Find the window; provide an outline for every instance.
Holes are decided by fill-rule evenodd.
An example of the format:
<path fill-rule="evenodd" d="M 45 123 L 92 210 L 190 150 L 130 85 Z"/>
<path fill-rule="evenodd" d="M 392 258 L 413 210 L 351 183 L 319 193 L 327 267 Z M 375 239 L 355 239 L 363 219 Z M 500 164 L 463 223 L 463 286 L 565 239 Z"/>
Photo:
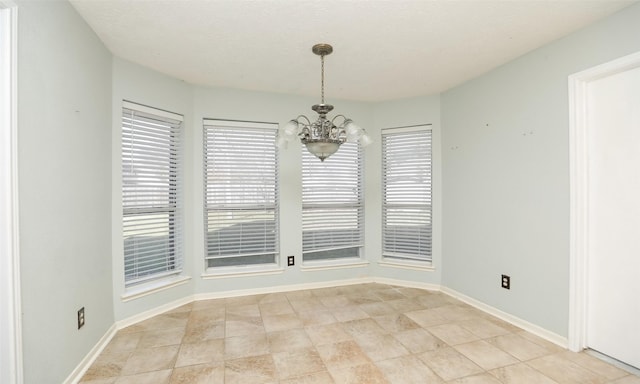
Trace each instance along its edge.
<path fill-rule="evenodd" d="M 432 239 L 431 157 L 432 135 L 430 126 L 415 126 L 417 127 L 383 129 L 382 136 L 383 175 L 382 180 L 383 207 L 383 257 L 389 259 L 426 262 L 430 263 L 432 259 L 431 247 Z"/>
<path fill-rule="evenodd" d="M 216 120 L 204 120 L 204 159 L 206 267 L 210 268 L 270 264 L 276 263 L 276 255 L 278 251 L 278 188 L 277 179 L 278 160 L 275 142 L 278 124 Z"/>
<path fill-rule="evenodd" d="M 303 209 L 302 214 L 303 236 L 303 261 L 360 257 L 360 250 L 363 244 L 363 170 L 362 151 L 359 143 L 343 143 L 337 152 L 323 162 L 311 154 L 303 146 L 302 153 L 302 193 Z"/>
<path fill-rule="evenodd" d="M 180 273 L 182 267 L 181 172 L 181 132 L 182 116 L 124 101 L 122 117 L 122 190 L 125 284 L 128 287 L 160 278 Z"/>

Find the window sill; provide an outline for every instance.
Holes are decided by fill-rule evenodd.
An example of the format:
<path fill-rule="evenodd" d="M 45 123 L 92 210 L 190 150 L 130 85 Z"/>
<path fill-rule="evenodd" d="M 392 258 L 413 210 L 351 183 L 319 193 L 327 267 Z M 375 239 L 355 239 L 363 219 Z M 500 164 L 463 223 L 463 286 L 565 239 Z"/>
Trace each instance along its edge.
<path fill-rule="evenodd" d="M 422 262 L 402 261 L 392 261 L 384 260 L 378 262 L 378 265 L 385 267 L 405 269 L 421 271 L 435 271 L 435 269 L 431 263 Z"/>
<path fill-rule="evenodd" d="M 305 272 L 311 271 L 328 270 L 340 269 L 353 268 L 358 268 L 368 266 L 370 263 L 361 259 L 347 259 L 345 260 L 329 260 L 315 261 L 307 262 L 303 263 L 300 269 Z"/>
<path fill-rule="evenodd" d="M 244 277 L 255 276 L 270 275 L 283 274 L 284 269 L 274 264 L 264 266 L 231 267 L 210 268 L 200 276 L 204 279 L 216 279 L 223 278 Z"/>
<path fill-rule="evenodd" d="M 126 289 L 124 294 L 121 297 L 122 301 L 126 302 L 161 291 L 184 284 L 192 278 L 189 276 L 172 276 L 170 277 L 154 281 L 130 288 Z"/>

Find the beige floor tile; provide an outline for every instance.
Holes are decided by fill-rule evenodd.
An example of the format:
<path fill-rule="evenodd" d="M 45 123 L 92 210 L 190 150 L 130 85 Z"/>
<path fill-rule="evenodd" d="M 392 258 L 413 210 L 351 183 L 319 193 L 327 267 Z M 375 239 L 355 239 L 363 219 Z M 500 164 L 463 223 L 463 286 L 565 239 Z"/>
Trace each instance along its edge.
<path fill-rule="evenodd" d="M 142 336 L 136 348 L 148 348 L 172 345 L 178 345 L 182 342 L 185 332 L 185 327 L 162 330 L 154 330 L 142 332 Z"/>
<path fill-rule="evenodd" d="M 271 355 L 261 355 L 225 361 L 225 384 L 268 384 L 277 384 L 277 371 Z"/>
<path fill-rule="evenodd" d="M 458 322 L 456 323 L 474 334 L 480 338 L 483 339 L 509 334 L 510 330 L 499 326 L 492 322 L 481 317 L 475 317 L 471 319 Z"/>
<path fill-rule="evenodd" d="M 439 292 L 371 283 L 289 292 L 197 301 L 174 309 L 119 331 L 81 379 L 83 384 L 146 383 L 196 383 L 254 384 L 407 383 L 495 383 L 500 380 L 503 384 L 640 384 L 640 378 L 585 354 L 576 354 Z"/>
<path fill-rule="evenodd" d="M 208 307 L 201 309 L 194 310 L 190 312 L 188 326 L 200 323 L 205 323 L 216 322 L 225 320 L 226 310 L 224 306 L 220 307 Z"/>
<path fill-rule="evenodd" d="M 198 300 L 191 303 L 191 311 L 196 310 L 210 308 L 224 308 L 225 306 L 225 299 L 206 299 L 204 300 Z"/>
<path fill-rule="evenodd" d="M 397 332 L 420 328 L 420 326 L 404 314 L 393 313 L 388 315 L 378 316 L 373 318 L 382 328 L 389 332 Z"/>
<path fill-rule="evenodd" d="M 343 329 L 354 337 L 366 335 L 371 334 L 382 334 L 387 333 L 376 321 L 370 318 L 365 318 L 367 319 L 354 320 L 342 323 Z"/>
<path fill-rule="evenodd" d="M 320 311 L 308 311 L 298 312 L 298 316 L 302 323 L 304 327 L 318 325 L 323 325 L 327 324 L 336 323 L 338 320 L 334 317 L 330 311 L 326 310 Z"/>
<path fill-rule="evenodd" d="M 444 382 L 438 376 L 419 359 L 415 356 L 403 356 L 393 359 L 376 362 L 375 364 L 384 375 L 389 382 L 393 384 L 439 384 Z"/>
<path fill-rule="evenodd" d="M 317 351 L 328 369 L 331 371 L 333 369 L 340 369 L 369 363 L 370 361 L 366 355 L 355 341 L 345 341 L 340 343 L 320 345 L 316 346 Z"/>
<path fill-rule="evenodd" d="M 316 345 L 331 344 L 343 341 L 350 341 L 354 338 L 347 332 L 345 330 L 341 323 L 334 323 L 331 324 L 307 327 L 305 329 L 313 344 Z"/>
<path fill-rule="evenodd" d="M 131 353 L 132 352 L 123 352 L 108 354 L 102 354 L 97 358 L 84 375 L 82 379 L 84 381 L 94 380 L 119 376 Z"/>
<path fill-rule="evenodd" d="M 353 337 L 361 348 L 373 362 L 390 359 L 397 357 L 408 355 L 409 351 L 398 341 L 389 334 L 369 334 L 359 337 Z"/>
<path fill-rule="evenodd" d="M 448 347 L 422 353 L 418 357 L 439 376 L 446 381 L 455 379 L 475 374 L 482 373 L 483 369 L 461 354 L 452 348 Z"/>
<path fill-rule="evenodd" d="M 533 334 L 525 331 L 520 330 L 515 333 L 524 338 L 542 347 L 551 353 L 561 352 L 566 350 L 566 349 Z"/>
<path fill-rule="evenodd" d="M 501 382 L 505 384 L 523 384 L 527 383 L 538 384 L 557 384 L 557 382 L 537 371 L 524 363 L 516 364 L 504 367 L 498 368 L 489 372 L 497 378 Z"/>
<path fill-rule="evenodd" d="M 174 366 L 180 346 L 176 345 L 171 346 L 167 346 L 144 349 L 138 349 L 133 352 L 122 369 L 121 375 L 130 375 L 147 372 L 170 369 Z"/>
<path fill-rule="evenodd" d="M 623 377 L 610 382 L 610 384 L 640 384 L 640 376 L 630 375 Z"/>
<path fill-rule="evenodd" d="M 562 351 L 560 355 L 585 368 L 593 372 L 610 380 L 618 379 L 629 374 L 627 372 L 593 356 L 589 355 L 585 352 L 577 353 L 569 351 Z"/>
<path fill-rule="evenodd" d="M 489 370 L 517 363 L 518 361 L 516 358 L 499 349 L 483 340 L 458 345 L 454 347 L 457 351 L 461 353 L 485 370 Z"/>
<path fill-rule="evenodd" d="M 447 347 L 448 345 L 425 330 L 421 328 L 420 329 L 416 329 L 393 333 L 392 335 L 399 341 L 412 353 L 418 353 L 433 350 L 440 348 Z"/>
<path fill-rule="evenodd" d="M 311 290 L 312 294 L 317 297 L 322 297 L 333 296 L 342 295 L 342 288 L 344 287 L 327 287 L 323 288 L 320 288 Z"/>
<path fill-rule="evenodd" d="M 256 303 L 248 303 L 233 305 L 226 305 L 226 312 L 227 316 L 230 315 L 234 315 L 240 317 L 257 317 L 261 316 L 260 308 L 256 301 Z"/>
<path fill-rule="evenodd" d="M 392 289 L 382 289 L 374 291 L 373 294 L 381 300 L 386 301 L 397 300 L 405 298 L 405 296 L 395 288 L 390 288 Z"/>
<path fill-rule="evenodd" d="M 485 340 L 500 349 L 514 356 L 520 360 L 525 361 L 544 356 L 552 353 L 541 346 L 530 341 L 524 338 L 519 334 L 508 334 Z"/>
<path fill-rule="evenodd" d="M 414 311 L 419 310 L 426 309 L 425 307 L 413 299 L 409 298 L 405 298 L 401 299 L 388 301 L 386 303 L 396 310 L 397 313 L 402 313 Z"/>
<path fill-rule="evenodd" d="M 263 322 L 263 318 L 259 316 L 255 317 L 244 316 L 232 314 L 227 314 L 227 319 L 225 323 L 225 336 L 228 337 L 259 333 L 265 333 L 265 328 Z"/>
<path fill-rule="evenodd" d="M 281 379 L 286 379 L 310 374 L 325 371 L 326 369 L 325 365 L 319 354 L 315 348 L 311 347 L 306 349 L 300 349 L 293 351 L 274 353 L 273 357 L 280 380 Z"/>
<path fill-rule="evenodd" d="M 487 373 L 482 373 L 484 374 L 473 375 L 461 378 L 447 382 L 450 384 L 502 384 L 496 378 Z"/>
<path fill-rule="evenodd" d="M 426 327 L 434 326 L 448 323 L 448 321 L 440 315 L 431 309 L 423 309 L 414 311 L 406 312 L 405 315 L 421 326 Z"/>
<path fill-rule="evenodd" d="M 217 339 L 221 339 L 225 337 L 225 321 L 213 321 L 209 322 L 199 322 L 196 324 L 188 323 L 182 343 L 192 343 Z"/>
<path fill-rule="evenodd" d="M 280 384 L 336 384 L 328 371 L 321 371 L 323 372 L 318 372 L 307 375 L 300 376 L 284 380 L 280 380 Z"/>
<path fill-rule="evenodd" d="M 583 368 L 579 365 L 574 363 L 558 354 L 555 354 L 528 361 L 527 364 L 561 384 L 600 384 L 605 383 L 607 379 Z"/>
<path fill-rule="evenodd" d="M 369 303 L 360 305 L 359 308 L 369 315 L 370 317 L 386 315 L 395 313 L 395 309 L 386 303 L 384 302 L 376 302 L 374 303 Z"/>
<path fill-rule="evenodd" d="M 314 297 L 309 298 L 300 300 L 294 300 L 290 301 L 290 304 L 295 311 L 299 313 L 301 312 L 314 311 L 326 311 L 327 309 L 318 298 Z"/>
<path fill-rule="evenodd" d="M 144 333 L 142 332 L 135 333 L 125 333 L 127 334 L 118 333 L 116 334 L 102 352 L 102 354 L 109 354 L 125 352 L 130 352 L 134 350 L 137 346 Z"/>
<path fill-rule="evenodd" d="M 225 380 L 224 376 L 225 372 L 224 366 L 225 366 L 224 362 L 214 362 L 214 363 L 194 365 L 182 367 L 178 367 L 174 369 L 169 383 L 172 384 L 224 384 Z"/>
<path fill-rule="evenodd" d="M 449 323 L 436 326 L 425 328 L 432 334 L 445 342 L 450 345 L 455 345 L 475 341 L 480 338 L 463 328 L 459 325 L 453 323 Z"/>
<path fill-rule="evenodd" d="M 452 322 L 456 322 L 473 319 L 480 314 L 475 310 L 466 306 L 456 304 L 447 305 L 438 307 L 433 309 L 434 312 L 447 320 Z"/>
<path fill-rule="evenodd" d="M 349 321 L 369 318 L 369 315 L 357 306 L 348 306 L 346 307 L 341 307 L 333 309 L 332 312 L 333 316 L 340 322 L 345 322 Z"/>
<path fill-rule="evenodd" d="M 263 316 L 262 318 L 264 322 L 264 327 L 267 332 L 273 332 L 301 328 L 303 327 L 302 322 L 298 316 L 294 313 L 288 314 L 269 316 Z"/>
<path fill-rule="evenodd" d="M 313 346 L 313 344 L 307 333 L 304 329 L 294 329 L 290 330 L 268 333 L 267 336 L 269 343 L 271 353 L 274 353 L 288 351 L 294 351 L 300 349 L 308 348 Z"/>
<path fill-rule="evenodd" d="M 175 365 L 177 367 L 192 365 L 209 363 L 219 361 L 223 361 L 225 356 L 225 350 L 224 339 L 218 339 L 196 343 L 183 344 L 180 348 Z"/>
<path fill-rule="evenodd" d="M 225 345 L 225 359 L 233 359 L 263 355 L 269 353 L 269 345 L 267 337 L 265 333 L 258 333 L 254 334 L 231 337 L 224 339 Z"/>
<path fill-rule="evenodd" d="M 319 301 L 327 308 L 340 308 L 352 306 L 357 305 L 350 300 L 347 296 L 339 295 L 341 296 L 334 296 L 318 297 Z"/>
<path fill-rule="evenodd" d="M 345 384 L 390 384 L 390 382 L 386 380 L 382 372 L 373 364 L 366 364 L 340 369 L 330 369 L 330 372 L 336 383 Z"/>
<path fill-rule="evenodd" d="M 291 304 L 287 301 L 278 301 L 274 302 L 259 304 L 260 314 L 263 316 L 272 316 L 277 315 L 292 314 L 294 313 L 294 309 Z"/>
<path fill-rule="evenodd" d="M 163 370 L 143 373 L 127 376 L 123 376 L 118 379 L 114 384 L 165 384 L 169 383 L 170 377 L 172 373 L 172 369 Z"/>
<path fill-rule="evenodd" d="M 260 297 L 257 304 L 272 303 L 270 302 L 288 301 L 287 297 L 286 297 L 285 293 L 271 293 L 269 294 L 265 294 Z"/>

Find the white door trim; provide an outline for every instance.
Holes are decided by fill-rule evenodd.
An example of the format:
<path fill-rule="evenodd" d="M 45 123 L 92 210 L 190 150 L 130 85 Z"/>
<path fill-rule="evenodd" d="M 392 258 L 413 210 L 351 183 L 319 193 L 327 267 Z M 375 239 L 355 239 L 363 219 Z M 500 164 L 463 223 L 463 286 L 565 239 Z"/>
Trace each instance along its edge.
<path fill-rule="evenodd" d="M 0 365 L 0 382 L 21 384 L 23 380 L 21 312 L 18 223 L 17 130 L 17 5 L 10 0 L 0 0 L 0 157 L 0 206 L 3 213 L 0 217 Z"/>
<path fill-rule="evenodd" d="M 586 331 L 587 327 L 588 258 L 589 254 L 588 243 L 589 216 L 588 207 L 589 197 L 588 185 L 589 181 L 588 162 L 588 126 L 587 89 L 590 82 L 628 70 L 640 67 L 640 51 L 569 76 L 569 102 L 570 124 L 569 132 L 570 158 L 570 295 L 568 347 L 573 351 L 581 351 L 587 347 Z"/>

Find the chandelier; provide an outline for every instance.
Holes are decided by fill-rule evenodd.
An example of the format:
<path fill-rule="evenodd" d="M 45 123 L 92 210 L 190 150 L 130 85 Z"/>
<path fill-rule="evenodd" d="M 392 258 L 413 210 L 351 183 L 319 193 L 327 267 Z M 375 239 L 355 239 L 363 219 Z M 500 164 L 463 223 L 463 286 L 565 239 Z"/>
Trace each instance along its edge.
<path fill-rule="evenodd" d="M 360 142 L 363 147 L 370 144 L 372 140 L 365 131 L 351 120 L 343 115 L 338 115 L 329 120 L 326 115 L 334 109 L 333 105 L 325 104 L 324 93 L 324 58 L 333 52 L 333 47 L 328 44 L 317 44 L 312 47 L 312 52 L 321 57 L 321 103 L 312 106 L 312 110 L 319 114 L 316 121 L 312 123 L 305 115 L 300 115 L 286 124 L 280 131 L 277 142 L 280 148 L 286 148 L 288 142 L 292 140 L 297 135 L 310 153 L 314 155 L 323 161 L 337 151 L 340 145 L 346 142 Z"/>

